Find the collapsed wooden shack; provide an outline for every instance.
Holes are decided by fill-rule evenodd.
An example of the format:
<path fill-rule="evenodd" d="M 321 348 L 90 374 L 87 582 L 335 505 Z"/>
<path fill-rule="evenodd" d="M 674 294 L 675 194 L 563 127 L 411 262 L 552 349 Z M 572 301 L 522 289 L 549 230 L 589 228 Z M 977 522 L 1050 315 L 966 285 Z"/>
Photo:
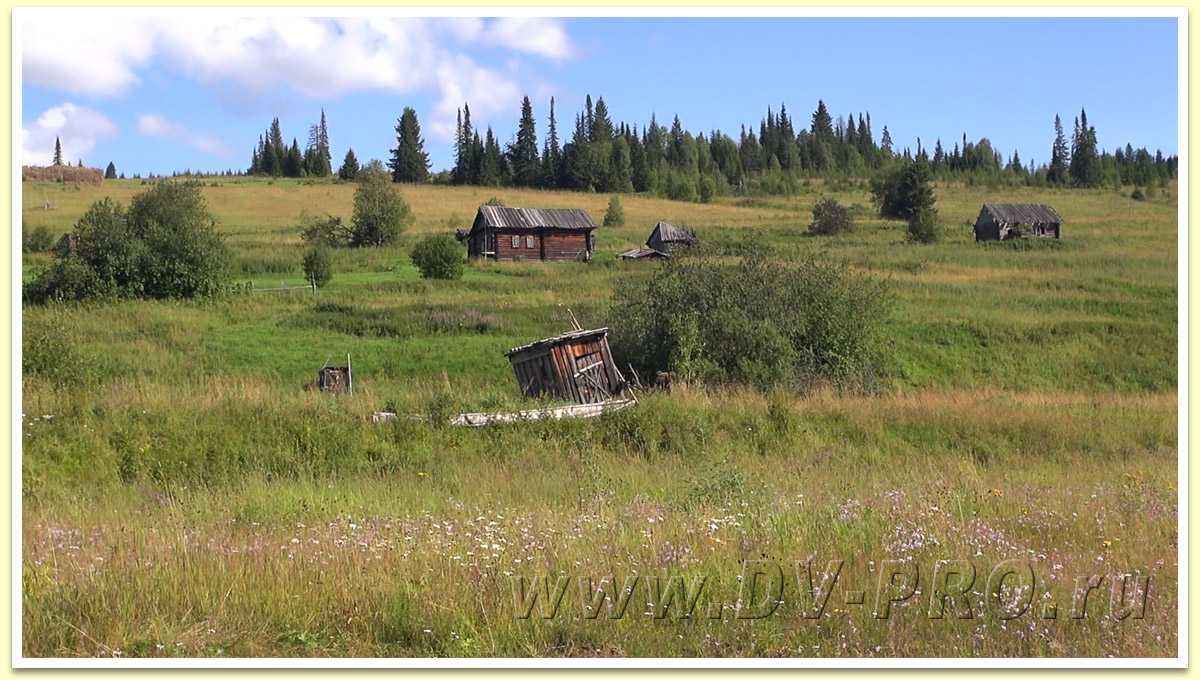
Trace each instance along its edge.
<path fill-rule="evenodd" d="M 1018 204 L 984 204 L 974 226 L 976 241 L 1001 240 L 1028 237 L 1061 239 L 1061 230 L 1062 218 L 1050 205 Z"/>
<path fill-rule="evenodd" d="M 679 246 L 688 247 L 698 245 L 700 242 L 697 236 L 692 232 L 675 227 L 663 221 L 659 221 L 646 241 L 647 248 L 664 253 L 668 253 Z"/>
<path fill-rule="evenodd" d="M 613 360 L 607 339 L 608 327 L 589 330 L 577 330 L 512 349 L 505 353 L 513 365 L 523 396 L 530 397 L 548 396 L 574 401 L 579 404 L 593 404 L 610 401 L 624 390 L 625 383 Z"/>
<path fill-rule="evenodd" d="M 621 259 L 634 259 L 638 260 L 642 259 L 655 260 L 665 259 L 670 257 L 669 253 L 664 252 L 650 248 L 637 248 L 621 253 L 617 256 Z"/>

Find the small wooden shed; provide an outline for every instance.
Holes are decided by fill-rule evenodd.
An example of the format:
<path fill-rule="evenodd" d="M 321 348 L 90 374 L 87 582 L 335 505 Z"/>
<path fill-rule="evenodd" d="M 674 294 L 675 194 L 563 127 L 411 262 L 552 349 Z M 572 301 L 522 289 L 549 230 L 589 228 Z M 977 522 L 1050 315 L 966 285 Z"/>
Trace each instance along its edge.
<path fill-rule="evenodd" d="M 691 246 L 699 244 L 699 240 L 694 233 L 673 226 L 660 220 L 653 230 L 646 243 L 647 248 L 663 252 L 667 252 L 678 246 Z"/>
<path fill-rule="evenodd" d="M 593 230 L 597 227 L 588 212 L 578 209 L 534 209 L 480 205 L 470 231 L 458 238 L 467 242 L 468 258 L 486 258 L 501 261 L 533 260 L 538 261 L 569 261 L 590 259 L 594 248 Z"/>
<path fill-rule="evenodd" d="M 527 397 L 548 396 L 571 400 L 581 404 L 599 403 L 610 400 L 624 389 L 624 382 L 614 362 L 607 340 L 609 329 L 605 327 L 591 330 L 577 330 L 509 350 L 506 354 L 513 366 L 523 395 Z"/>
<path fill-rule="evenodd" d="M 1051 206 L 1028 204 L 984 204 L 974 226 L 976 241 L 999 240 L 1028 237 L 1060 239 L 1063 219 Z"/>

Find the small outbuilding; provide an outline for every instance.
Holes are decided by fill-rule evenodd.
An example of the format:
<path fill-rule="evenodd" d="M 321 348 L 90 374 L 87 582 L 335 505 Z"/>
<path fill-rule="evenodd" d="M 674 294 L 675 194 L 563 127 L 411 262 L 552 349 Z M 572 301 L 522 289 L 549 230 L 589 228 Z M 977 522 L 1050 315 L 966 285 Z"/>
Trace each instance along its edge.
<path fill-rule="evenodd" d="M 659 220 L 645 244 L 648 248 L 662 252 L 667 252 L 678 246 L 693 246 L 699 244 L 699 240 L 693 232 L 683 230 Z"/>
<path fill-rule="evenodd" d="M 974 226 L 976 240 L 980 241 L 1030 237 L 1060 239 L 1063 219 L 1051 206 L 1028 204 L 984 204 Z"/>
<path fill-rule="evenodd" d="M 505 353 L 513 365 L 522 394 L 527 397 L 547 396 L 570 400 L 580 404 L 602 403 L 612 399 L 625 388 L 624 381 L 616 367 L 607 340 L 609 329 L 605 327 L 591 330 L 577 330 L 512 349 Z"/>
<path fill-rule="evenodd" d="M 458 237 L 467 243 L 469 258 L 485 258 L 500 261 L 564 261 L 589 260 L 593 252 L 595 223 L 586 211 L 578 209 L 534 209 L 485 205 L 479 207 L 476 218 L 469 232 Z"/>

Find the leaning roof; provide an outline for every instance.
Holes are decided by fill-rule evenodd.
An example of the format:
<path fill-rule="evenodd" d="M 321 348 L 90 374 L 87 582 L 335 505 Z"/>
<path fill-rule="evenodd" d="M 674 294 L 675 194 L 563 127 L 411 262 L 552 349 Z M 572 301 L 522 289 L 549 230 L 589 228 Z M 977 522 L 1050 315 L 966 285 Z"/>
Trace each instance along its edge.
<path fill-rule="evenodd" d="M 579 209 L 540 209 L 494 206 L 479 206 L 475 226 L 479 225 L 481 218 L 484 227 L 492 228 L 529 229 L 550 228 L 590 231 L 597 227 L 587 211 Z"/>
<path fill-rule="evenodd" d="M 655 230 L 659 235 L 659 239 L 663 242 L 674 242 L 691 243 L 698 240 L 694 235 L 660 220 L 656 225 Z M 652 231 L 651 239 L 654 232 Z"/>
<path fill-rule="evenodd" d="M 596 329 L 571 331 L 558 336 L 541 340 L 525 345 L 511 349 L 505 353 L 505 357 L 530 350 L 560 343 L 571 340 L 575 340 L 587 338 L 599 335 L 606 335 L 610 329 L 607 327 Z"/>
<path fill-rule="evenodd" d="M 1061 224 L 1064 220 L 1050 205 L 1020 204 L 984 204 L 983 209 L 992 214 L 999 222 L 1014 224 Z"/>

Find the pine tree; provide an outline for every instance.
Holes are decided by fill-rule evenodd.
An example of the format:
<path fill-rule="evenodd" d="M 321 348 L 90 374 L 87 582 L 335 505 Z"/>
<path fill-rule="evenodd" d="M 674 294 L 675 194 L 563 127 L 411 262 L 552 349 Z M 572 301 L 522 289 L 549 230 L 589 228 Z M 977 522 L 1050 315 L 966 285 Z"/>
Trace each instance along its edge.
<path fill-rule="evenodd" d="M 594 143 L 599 143 L 611 141 L 614 135 L 613 123 L 610 118 L 607 107 L 601 96 L 596 102 L 594 110 L 590 118 L 589 140 Z"/>
<path fill-rule="evenodd" d="M 529 97 L 525 96 L 522 101 L 520 122 L 515 140 L 508 149 L 514 184 L 518 186 L 529 187 L 534 187 L 538 185 L 541 178 L 541 170 L 536 135 L 536 126 Z"/>
<path fill-rule="evenodd" d="M 557 188 L 561 184 L 562 166 L 562 153 L 558 137 L 555 113 L 555 101 L 553 96 L 550 101 L 550 111 L 547 136 L 542 159 L 542 174 L 541 185 L 545 188 Z"/>
<path fill-rule="evenodd" d="M 1067 183 L 1067 170 L 1070 158 L 1060 117 L 1055 115 L 1055 137 L 1052 148 L 1050 164 L 1048 170 L 1047 179 L 1051 184 L 1061 185 Z"/>
<path fill-rule="evenodd" d="M 303 157 L 299 148 L 298 141 L 294 138 L 293 143 L 286 153 L 282 169 L 284 176 L 288 177 L 297 178 L 303 176 Z"/>
<path fill-rule="evenodd" d="M 423 182 L 428 179 L 430 163 L 428 156 L 423 147 L 424 141 L 421 137 L 420 127 L 415 110 L 406 106 L 395 128 L 397 135 L 397 147 L 391 150 L 392 156 L 388 163 L 392 173 L 393 182 Z"/>
<path fill-rule="evenodd" d="M 272 147 L 276 157 L 282 162 L 288 152 L 282 137 L 280 122 L 277 116 L 273 121 L 269 129 L 268 136 L 268 144 Z"/>
<path fill-rule="evenodd" d="M 452 178 L 455 184 L 472 184 L 475 176 L 475 147 L 479 136 L 474 133 L 471 124 L 469 106 L 465 104 L 463 109 L 459 111 L 455 147 L 455 165 L 452 171 Z"/>
<path fill-rule="evenodd" d="M 53 158 L 53 166 L 61 166 L 63 165 L 61 144 L 59 139 L 56 135 L 55 148 Z"/>
<path fill-rule="evenodd" d="M 110 161 L 106 169 L 104 177 L 106 179 L 117 179 L 117 172 L 114 163 Z"/>
<path fill-rule="evenodd" d="M 494 186 L 504 184 L 507 174 L 503 156 L 499 145 L 495 138 L 491 127 L 489 126 L 486 132 L 486 140 L 483 146 L 483 152 L 480 167 L 479 180 L 480 184 Z"/>
<path fill-rule="evenodd" d="M 359 163 L 352 149 L 349 149 L 344 158 L 342 166 L 338 169 L 338 175 L 342 180 L 351 181 L 356 180 L 359 170 Z"/>

